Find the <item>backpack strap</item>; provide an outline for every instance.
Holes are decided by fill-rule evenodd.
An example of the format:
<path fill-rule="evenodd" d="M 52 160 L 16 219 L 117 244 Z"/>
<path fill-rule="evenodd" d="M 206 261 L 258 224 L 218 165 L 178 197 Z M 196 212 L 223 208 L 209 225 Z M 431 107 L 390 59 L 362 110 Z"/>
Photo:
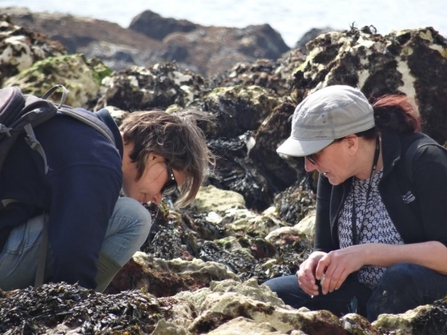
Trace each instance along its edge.
<path fill-rule="evenodd" d="M 106 137 L 111 143 L 115 144 L 115 140 L 113 135 L 110 129 L 100 120 L 96 117 L 87 112 L 64 105 L 58 108 L 58 111 L 63 114 L 68 115 L 90 126 L 98 131 Z"/>
<path fill-rule="evenodd" d="M 410 185 L 414 185 L 413 163 L 415 155 L 420 148 L 431 145 L 437 146 L 445 150 L 445 148 L 429 137 L 425 136 L 419 140 L 412 143 L 407 150 L 403 158 L 403 165 L 405 172 L 406 176 L 410 182 Z"/>

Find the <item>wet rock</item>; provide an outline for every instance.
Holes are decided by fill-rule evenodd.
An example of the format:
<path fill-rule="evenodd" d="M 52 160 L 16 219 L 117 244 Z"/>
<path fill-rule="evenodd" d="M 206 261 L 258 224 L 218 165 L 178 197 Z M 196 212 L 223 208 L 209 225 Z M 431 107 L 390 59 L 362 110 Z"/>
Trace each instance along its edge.
<path fill-rule="evenodd" d="M 147 68 L 134 66 L 127 70 L 116 72 L 103 80 L 103 85 L 105 89 L 102 97 L 98 102 L 96 109 L 111 105 L 126 111 L 145 110 L 156 108 L 164 109 L 173 104 L 181 106 L 186 106 L 202 95 L 205 88 L 205 83 L 201 76 L 188 72 L 178 70 L 176 64 L 172 63 L 165 63 L 155 65 Z"/>
<path fill-rule="evenodd" d="M 178 20 L 170 18 L 165 18 L 154 12 L 149 10 L 146 10 L 133 18 L 128 28 L 141 33 L 151 38 L 161 41 L 168 35 L 175 32 L 182 32 L 186 33 L 196 29 L 199 26 L 187 20 Z"/>
<path fill-rule="evenodd" d="M 66 54 L 65 48 L 59 43 L 35 32 L 24 28 L 13 23 L 7 14 L 0 14 L 0 85 L 8 78 L 16 75 L 20 72 L 30 68 L 35 62 L 49 57 L 58 56 Z"/>
<path fill-rule="evenodd" d="M 101 80 L 112 72 L 100 60 L 96 59 L 87 60 L 82 54 L 68 55 L 47 58 L 35 63 L 29 68 L 20 72 L 18 75 L 11 77 L 3 84 L 6 86 L 18 85 L 24 92 L 41 96 L 53 86 L 59 84 L 64 85 L 67 89 L 67 95 L 66 104 L 76 107 L 82 107 L 90 109 L 94 106 L 100 94 L 100 90 Z M 60 101 L 60 93 L 56 93 L 51 97 L 56 101 Z"/>

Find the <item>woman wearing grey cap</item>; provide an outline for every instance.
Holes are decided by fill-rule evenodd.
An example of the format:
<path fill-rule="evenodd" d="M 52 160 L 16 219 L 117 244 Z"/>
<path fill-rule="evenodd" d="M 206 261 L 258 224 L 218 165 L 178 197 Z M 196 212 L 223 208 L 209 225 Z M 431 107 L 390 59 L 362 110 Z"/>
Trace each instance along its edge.
<path fill-rule="evenodd" d="M 429 304 L 447 295 L 447 151 L 420 131 L 419 115 L 404 95 L 392 95 L 380 98 L 372 106 L 360 91 L 349 86 L 337 85 L 324 88 L 310 95 L 298 105 L 293 115 L 291 136 L 277 149 L 279 154 L 305 157 L 305 171 L 317 170 L 320 174 L 318 185 L 314 252 L 300 266 L 296 276 L 286 276 L 270 280 L 265 283 L 288 304 L 296 308 L 304 306 L 312 310 L 327 309 L 340 316 L 355 311 L 373 321 L 382 313 L 401 313 L 420 305 Z"/>

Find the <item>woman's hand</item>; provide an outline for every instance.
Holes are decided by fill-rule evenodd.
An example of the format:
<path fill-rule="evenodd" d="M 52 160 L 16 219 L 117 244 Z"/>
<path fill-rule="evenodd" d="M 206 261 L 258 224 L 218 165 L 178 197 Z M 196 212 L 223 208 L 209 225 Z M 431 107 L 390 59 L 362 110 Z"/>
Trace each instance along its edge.
<path fill-rule="evenodd" d="M 321 288 L 324 295 L 340 288 L 340 287 L 346 279 L 348 275 L 360 269 L 364 264 L 363 250 L 368 246 L 364 244 L 362 245 L 357 245 L 332 251 L 320 258 L 315 270 L 315 278 L 320 281 Z"/>
<path fill-rule="evenodd" d="M 328 254 L 324 252 L 319 251 L 315 251 L 300 265 L 299 269 L 296 273 L 300 287 L 304 292 L 312 296 L 318 295 L 318 287 L 316 283 L 315 270 L 321 258 Z"/>

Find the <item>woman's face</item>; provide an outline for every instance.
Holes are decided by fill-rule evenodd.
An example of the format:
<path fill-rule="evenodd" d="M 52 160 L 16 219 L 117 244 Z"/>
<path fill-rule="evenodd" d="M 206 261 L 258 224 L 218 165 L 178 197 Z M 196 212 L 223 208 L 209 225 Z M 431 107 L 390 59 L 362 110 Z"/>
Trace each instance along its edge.
<path fill-rule="evenodd" d="M 310 172 L 316 170 L 327 178 L 332 185 L 339 185 L 349 178 L 354 175 L 353 146 L 352 138 L 347 137 L 332 143 L 317 153 L 313 155 L 314 159 L 305 158 L 305 171 Z"/>
<path fill-rule="evenodd" d="M 163 188 L 171 179 L 165 159 L 162 157 L 151 153 L 147 158 L 146 167 L 140 179 L 136 180 L 137 172 L 136 163 L 131 161 L 129 155 L 133 149 L 133 143 L 129 143 L 124 146 L 123 164 L 122 168 L 123 174 L 123 191 L 126 196 L 133 198 L 141 203 L 153 202 L 157 204 L 161 202 L 163 196 L 161 192 Z M 185 182 L 186 178 L 185 174 L 182 171 L 172 170 L 178 188 Z"/>

